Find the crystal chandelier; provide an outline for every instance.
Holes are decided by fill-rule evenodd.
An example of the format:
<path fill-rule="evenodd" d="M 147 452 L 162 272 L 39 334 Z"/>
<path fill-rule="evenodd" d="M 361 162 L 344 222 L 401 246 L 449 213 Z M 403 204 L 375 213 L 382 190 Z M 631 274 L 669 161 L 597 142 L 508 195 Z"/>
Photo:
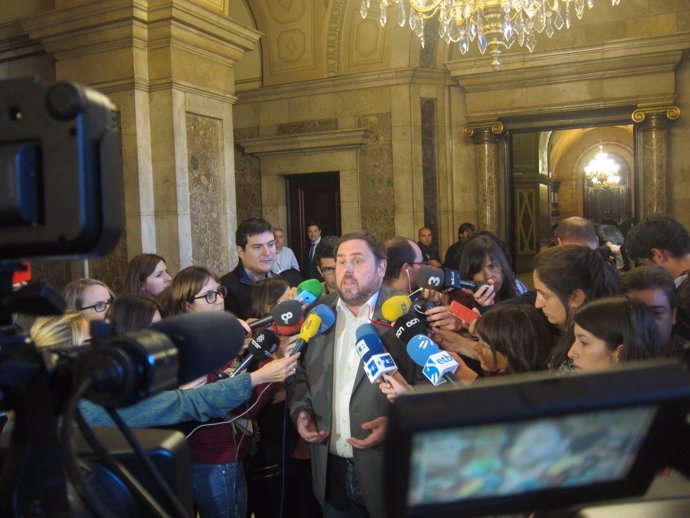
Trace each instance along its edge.
<path fill-rule="evenodd" d="M 423 48 L 425 43 L 424 25 L 426 21 L 438 15 L 438 35 L 447 43 L 458 43 L 463 56 L 470 49 L 470 43 L 476 40 L 480 53 L 485 54 L 488 50 L 492 58 L 492 65 L 497 68 L 500 64 L 500 57 L 502 49 L 509 49 L 515 42 L 532 52 L 536 44 L 536 33 L 545 33 L 550 39 L 556 30 L 569 29 L 572 21 L 572 10 L 578 19 L 582 18 L 586 6 L 590 10 L 594 5 L 594 0 L 378 0 L 380 8 L 380 24 L 385 27 L 388 17 L 388 8 L 397 4 L 397 23 L 402 27 L 407 23 L 419 38 Z M 369 12 L 371 0 L 362 0 L 360 13 L 365 19 Z M 613 6 L 618 5 L 621 0 L 610 0 Z"/>
<path fill-rule="evenodd" d="M 620 183 L 621 179 L 619 173 L 620 165 L 616 163 L 613 159 L 609 158 L 607 153 L 603 152 L 603 145 L 599 145 L 599 151 L 596 155 L 585 168 L 585 174 L 594 187 L 609 188 L 616 186 Z"/>

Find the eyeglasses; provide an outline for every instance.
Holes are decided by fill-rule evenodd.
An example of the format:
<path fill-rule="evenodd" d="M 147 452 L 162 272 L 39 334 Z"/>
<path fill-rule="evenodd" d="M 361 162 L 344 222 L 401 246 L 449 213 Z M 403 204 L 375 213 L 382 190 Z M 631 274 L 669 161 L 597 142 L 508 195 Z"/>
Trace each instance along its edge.
<path fill-rule="evenodd" d="M 193 298 L 192 300 L 196 300 L 199 299 L 204 298 L 208 304 L 212 304 L 216 302 L 218 296 L 224 299 L 227 294 L 227 289 L 225 286 L 221 286 L 215 291 L 209 291 L 202 295 Z"/>
<path fill-rule="evenodd" d="M 92 305 L 79 308 L 79 310 L 83 310 L 94 309 L 97 313 L 101 313 L 107 310 L 107 309 L 113 302 L 112 298 L 106 301 L 99 301 Z"/>
<path fill-rule="evenodd" d="M 334 267 L 323 267 L 321 268 L 320 268 L 323 273 L 332 273 L 334 272 L 336 268 Z"/>
<path fill-rule="evenodd" d="M 412 262 L 408 264 L 415 265 L 428 265 L 428 261 L 419 262 L 415 261 Z"/>

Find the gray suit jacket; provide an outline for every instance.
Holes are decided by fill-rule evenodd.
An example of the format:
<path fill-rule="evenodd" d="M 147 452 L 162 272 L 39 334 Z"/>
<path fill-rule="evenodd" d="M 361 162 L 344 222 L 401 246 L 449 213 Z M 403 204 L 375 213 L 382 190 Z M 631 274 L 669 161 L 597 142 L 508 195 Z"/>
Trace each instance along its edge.
<path fill-rule="evenodd" d="M 288 401 L 291 418 L 296 422 L 299 413 L 306 408 L 311 414 L 318 430 L 331 431 L 332 419 L 333 364 L 335 329 L 335 324 L 325 334 L 313 338 L 307 346 L 295 376 L 288 381 Z M 373 518 L 385 517 L 383 482 L 383 444 L 367 449 L 354 449 L 354 465 L 367 509 Z M 360 363 L 356 376 L 350 403 L 351 436 L 363 439 L 371 433 L 361 428 L 362 423 L 387 415 L 390 403 L 375 384 L 370 383 Z M 325 496 L 329 438 L 322 443 L 310 445 L 314 493 L 323 506 Z M 377 326 L 387 350 L 393 357 L 401 373 L 412 383 L 417 368 L 406 353 L 405 344 L 396 338 L 394 332 Z M 382 285 L 373 317 L 381 319 L 381 306 L 384 301 L 397 293 Z M 334 309 L 338 300 L 338 294 L 332 294 L 318 301 Z"/>

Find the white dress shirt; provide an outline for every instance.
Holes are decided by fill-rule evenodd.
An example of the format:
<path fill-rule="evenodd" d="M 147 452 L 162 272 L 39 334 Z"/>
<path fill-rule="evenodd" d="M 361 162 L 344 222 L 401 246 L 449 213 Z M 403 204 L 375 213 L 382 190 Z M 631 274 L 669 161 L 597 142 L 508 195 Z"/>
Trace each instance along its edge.
<path fill-rule="evenodd" d="M 346 458 L 353 458 L 352 446 L 346 442 L 351 436 L 349 406 L 353 388 L 360 361 L 355 349 L 357 328 L 362 324 L 370 323 L 378 297 L 378 290 L 360 309 L 357 316 L 353 315 L 340 299 L 336 306 L 337 316 L 335 332 L 333 367 L 333 387 L 332 420 L 329 449 L 330 453 Z"/>

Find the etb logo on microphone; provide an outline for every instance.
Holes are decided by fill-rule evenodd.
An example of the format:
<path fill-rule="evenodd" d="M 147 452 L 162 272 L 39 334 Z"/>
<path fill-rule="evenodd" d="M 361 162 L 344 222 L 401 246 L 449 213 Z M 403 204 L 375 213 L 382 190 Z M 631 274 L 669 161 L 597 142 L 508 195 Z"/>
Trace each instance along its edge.
<path fill-rule="evenodd" d="M 423 369 L 423 373 L 431 382 L 435 387 L 447 381 L 442 377 L 449 373 L 454 373 L 458 365 L 457 361 L 445 351 L 441 351 L 430 356 L 427 361 Z"/>

